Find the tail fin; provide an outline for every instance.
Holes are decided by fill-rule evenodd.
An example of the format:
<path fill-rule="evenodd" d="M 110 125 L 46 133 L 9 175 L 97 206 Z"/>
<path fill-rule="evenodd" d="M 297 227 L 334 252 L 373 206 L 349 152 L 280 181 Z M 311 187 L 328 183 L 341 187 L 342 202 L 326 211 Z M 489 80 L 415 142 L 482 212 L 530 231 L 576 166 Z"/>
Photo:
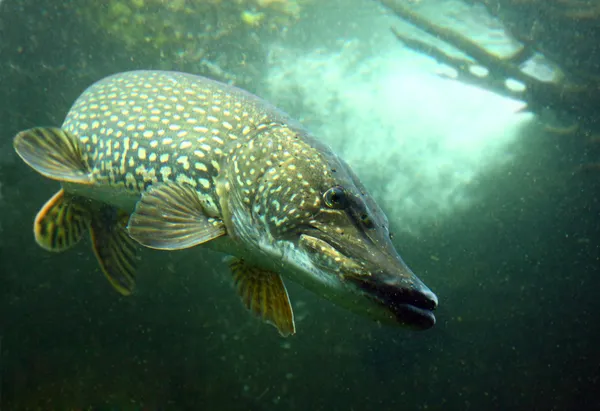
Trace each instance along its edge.
<path fill-rule="evenodd" d="M 138 246 L 136 242 L 128 235 L 127 228 L 129 214 L 108 205 L 104 205 L 95 213 L 90 226 L 90 233 L 93 249 L 102 270 L 106 277 L 114 288 L 123 295 L 131 294 L 135 286 L 135 278 Z"/>
<path fill-rule="evenodd" d="M 79 242 L 85 231 L 89 228 L 94 251 L 103 272 L 115 289 L 124 296 L 132 293 L 135 283 L 135 266 L 137 249 L 134 242 L 127 233 L 126 228 L 128 215 L 110 206 L 79 197 L 71 196 L 60 190 L 42 208 L 37 215 L 34 225 L 35 240 L 43 248 L 50 251 L 59 252 L 69 249 Z M 93 183 L 89 166 L 83 156 L 79 140 L 69 133 L 58 128 L 34 128 L 20 132 L 14 139 L 13 144 L 16 152 L 29 166 L 46 177 L 63 182 L 89 185 Z"/>
<path fill-rule="evenodd" d="M 80 197 L 71 196 L 60 189 L 42 208 L 37 214 L 34 225 L 35 241 L 43 248 L 50 251 L 59 252 L 67 250 L 79 242 L 85 231 L 89 228 L 93 249 L 98 261 L 103 272 L 113 287 L 122 295 L 130 295 L 134 288 L 137 251 L 136 243 L 128 235 L 126 229 L 128 218 L 128 214 L 113 207 Z"/>
<path fill-rule="evenodd" d="M 90 217 L 88 210 L 81 203 L 76 197 L 65 196 L 64 190 L 61 189 L 49 200 L 46 203 L 38 213 L 35 219 L 34 226 L 34 233 L 36 242 L 43 248 L 49 251 L 58 252 L 64 251 L 72 247 L 78 243 L 89 225 Z"/>

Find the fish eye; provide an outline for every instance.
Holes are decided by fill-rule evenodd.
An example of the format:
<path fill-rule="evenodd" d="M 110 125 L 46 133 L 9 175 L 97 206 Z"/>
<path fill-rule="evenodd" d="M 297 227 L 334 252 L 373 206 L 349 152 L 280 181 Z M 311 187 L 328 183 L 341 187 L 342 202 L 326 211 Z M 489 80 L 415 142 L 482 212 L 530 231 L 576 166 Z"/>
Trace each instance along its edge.
<path fill-rule="evenodd" d="M 345 208 L 347 204 L 347 200 L 345 191 L 343 187 L 339 186 L 336 186 L 329 189 L 324 193 L 323 198 L 326 206 L 333 209 L 341 209 Z"/>

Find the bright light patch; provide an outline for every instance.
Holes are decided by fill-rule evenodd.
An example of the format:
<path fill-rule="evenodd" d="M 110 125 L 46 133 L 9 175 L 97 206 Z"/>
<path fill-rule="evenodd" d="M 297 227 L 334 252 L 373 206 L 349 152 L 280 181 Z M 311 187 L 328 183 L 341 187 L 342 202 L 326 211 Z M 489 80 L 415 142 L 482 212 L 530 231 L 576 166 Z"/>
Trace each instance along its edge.
<path fill-rule="evenodd" d="M 361 60 L 351 45 L 339 53 L 312 52 L 308 54 L 296 53 L 288 49 L 273 50 L 276 56 L 268 77 L 270 98 L 297 117 L 319 138 L 325 141 L 351 165 L 397 226 L 406 231 L 418 231 L 421 225 L 470 206 L 475 202 L 472 186 L 482 172 L 506 164 L 511 158 L 511 142 L 517 137 L 522 126 L 532 119 L 532 115 L 518 112 L 525 104 L 507 99 L 487 91 L 442 78 L 435 74 L 441 68 L 432 60 L 402 49 Z"/>

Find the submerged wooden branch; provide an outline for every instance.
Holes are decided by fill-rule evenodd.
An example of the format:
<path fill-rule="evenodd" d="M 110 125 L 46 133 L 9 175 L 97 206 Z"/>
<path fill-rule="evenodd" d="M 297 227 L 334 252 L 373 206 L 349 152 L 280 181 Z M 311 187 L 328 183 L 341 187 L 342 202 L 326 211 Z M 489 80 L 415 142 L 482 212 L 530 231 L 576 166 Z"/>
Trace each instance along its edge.
<path fill-rule="evenodd" d="M 600 81 L 600 71 L 596 57 L 600 51 L 600 2 L 595 0 L 462 0 L 466 3 L 484 7 L 490 15 L 503 22 L 510 31 L 511 36 L 523 44 L 531 46 L 545 56 L 556 62 L 566 70 L 584 79 L 590 79 L 594 81 Z"/>
<path fill-rule="evenodd" d="M 472 70 L 477 64 L 473 61 L 449 55 L 441 49 L 426 42 L 406 36 L 398 32 L 396 29 L 392 28 L 392 31 L 398 39 L 408 47 L 413 50 L 432 57 L 439 62 L 444 64 L 456 70 L 457 74 L 456 79 L 463 82 L 483 88 L 488 89 L 498 94 L 517 99 L 523 99 L 522 92 L 506 87 L 506 79 L 501 77 L 494 76 L 494 73 L 490 72 L 485 75 L 477 75 Z"/>
<path fill-rule="evenodd" d="M 380 0 L 381 3 L 394 11 L 396 15 L 423 31 L 448 44 L 467 55 L 471 57 L 481 65 L 487 67 L 492 66 L 506 73 L 506 77 L 511 77 L 520 81 L 525 80 L 526 75 L 517 67 L 511 66 L 510 61 L 505 61 L 494 54 L 489 52 L 478 44 L 460 33 L 448 28 L 436 25 L 421 15 L 404 6 L 393 0 Z M 518 54 L 518 60 L 527 59 L 531 57 L 533 53 L 529 48 L 523 48 Z"/>
<path fill-rule="evenodd" d="M 409 48 L 420 53 L 427 55 L 456 70 L 458 80 L 484 88 L 502 95 L 524 101 L 531 112 L 539 112 L 545 109 L 551 109 L 590 126 L 599 127 L 597 115 L 600 104 L 600 83 L 569 76 L 556 67 L 558 74 L 552 81 L 543 81 L 523 71 L 521 66 L 539 52 L 533 43 L 520 41 L 521 47 L 509 57 L 502 57 L 490 52 L 473 40 L 450 28 L 439 26 L 413 10 L 398 0 L 379 0 L 380 3 L 387 7 L 403 20 L 468 56 L 470 59 L 452 56 L 436 45 L 402 34 L 398 30 L 392 29 L 397 38 Z M 507 87 L 507 79 L 519 81 L 525 87 L 522 92 Z M 487 75 L 478 75 L 472 71 L 478 65 L 488 70 Z"/>

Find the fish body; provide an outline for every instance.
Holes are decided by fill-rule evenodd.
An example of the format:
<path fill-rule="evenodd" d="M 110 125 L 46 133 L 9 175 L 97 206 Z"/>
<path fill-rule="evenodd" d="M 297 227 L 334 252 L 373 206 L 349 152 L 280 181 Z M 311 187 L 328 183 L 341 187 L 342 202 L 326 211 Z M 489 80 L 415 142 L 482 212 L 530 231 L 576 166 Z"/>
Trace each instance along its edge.
<path fill-rule="evenodd" d="M 216 203 L 216 195 L 213 177 L 217 175 L 223 162 L 233 147 L 240 147 L 254 137 L 258 127 L 263 128 L 271 123 L 286 123 L 291 120 L 250 93 L 212 80 L 184 73 L 156 71 L 134 71 L 114 75 L 101 80 L 85 90 L 72 106 L 61 128 L 76 137 L 81 144 L 83 161 L 89 164 L 94 183 L 92 186 L 72 185 L 70 189 L 89 197 L 116 205 L 132 212 L 142 191 L 155 182 L 173 181 L 191 185 L 212 196 Z"/>
<path fill-rule="evenodd" d="M 295 332 L 292 309 L 281 274 L 346 308 L 383 320 L 423 329 L 433 326 L 437 298 L 406 266 L 391 243 L 387 218 L 346 163 L 289 116 L 255 95 L 228 85 L 191 74 L 160 71 L 134 71 L 112 75 L 88 87 L 74 103 L 60 129 L 37 128 L 18 133 L 13 146 L 26 163 L 46 177 L 60 181 L 63 187 L 39 212 L 33 227 L 38 244 L 51 251 L 62 251 L 74 245 L 88 229 L 94 250 L 107 279 L 123 294 L 131 293 L 135 280 L 135 256 L 138 245 L 167 251 L 204 245 L 233 256 L 230 262 L 237 291 L 246 307 L 287 336 Z"/>

